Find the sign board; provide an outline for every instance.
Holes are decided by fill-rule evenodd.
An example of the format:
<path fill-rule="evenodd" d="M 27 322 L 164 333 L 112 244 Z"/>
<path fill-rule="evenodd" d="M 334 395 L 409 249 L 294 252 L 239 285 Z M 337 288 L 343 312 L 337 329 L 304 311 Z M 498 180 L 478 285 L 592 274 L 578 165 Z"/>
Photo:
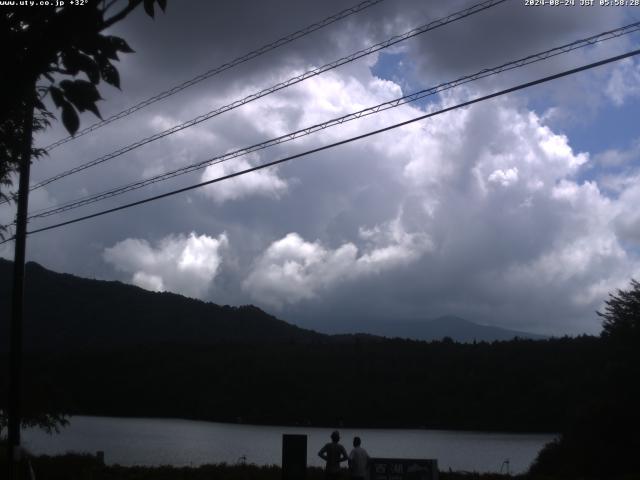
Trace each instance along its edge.
<path fill-rule="evenodd" d="M 282 480 L 303 480 L 306 478 L 307 464 L 307 435 L 283 434 L 282 441 Z"/>
<path fill-rule="evenodd" d="M 369 480 L 438 480 L 438 471 L 437 460 L 433 459 L 405 459 L 383 458 L 372 458 L 370 464 L 370 473 Z"/>

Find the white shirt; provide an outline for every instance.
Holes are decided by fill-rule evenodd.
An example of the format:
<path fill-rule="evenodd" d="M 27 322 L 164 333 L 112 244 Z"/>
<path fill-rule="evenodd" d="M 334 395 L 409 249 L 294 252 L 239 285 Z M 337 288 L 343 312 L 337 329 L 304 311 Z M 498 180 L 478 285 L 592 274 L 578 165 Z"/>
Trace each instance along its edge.
<path fill-rule="evenodd" d="M 368 475 L 367 466 L 368 468 L 369 457 L 368 453 L 363 448 L 359 447 L 355 447 L 350 453 L 349 458 L 349 464 L 352 477 L 359 477 L 366 478 Z"/>

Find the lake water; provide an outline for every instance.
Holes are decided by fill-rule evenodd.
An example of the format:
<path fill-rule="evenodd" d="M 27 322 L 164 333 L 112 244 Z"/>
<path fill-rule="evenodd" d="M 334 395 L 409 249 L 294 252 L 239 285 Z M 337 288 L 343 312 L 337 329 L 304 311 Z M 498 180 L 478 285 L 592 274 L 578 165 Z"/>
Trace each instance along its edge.
<path fill-rule="evenodd" d="M 38 430 L 30 429 L 23 432 L 23 443 L 32 453 L 54 455 L 70 451 L 93 453 L 104 450 L 107 464 L 134 465 L 151 465 L 197 466 L 202 464 L 223 462 L 234 464 L 244 457 L 247 463 L 280 465 L 282 434 L 289 433 L 308 435 L 308 465 L 321 466 L 322 462 L 316 453 L 328 440 L 332 429 L 318 428 L 244 425 L 170 419 L 125 418 L 78 416 L 71 418 L 70 425 L 59 434 L 50 436 Z M 544 444 L 555 438 L 553 434 L 522 434 L 429 430 L 377 429 L 341 429 L 342 442 L 349 452 L 353 436 L 361 436 L 364 447 L 372 457 L 416 458 L 437 458 L 440 470 L 449 469 L 464 471 L 489 472 L 506 471 L 505 460 L 509 460 L 510 473 L 519 473 L 526 470 Z"/>

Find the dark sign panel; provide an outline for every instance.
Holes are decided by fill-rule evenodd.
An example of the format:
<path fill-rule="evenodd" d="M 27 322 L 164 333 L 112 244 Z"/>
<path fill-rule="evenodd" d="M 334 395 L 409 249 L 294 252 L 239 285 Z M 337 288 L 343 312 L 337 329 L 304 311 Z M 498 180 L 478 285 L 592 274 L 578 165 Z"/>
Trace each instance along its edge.
<path fill-rule="evenodd" d="M 370 480 L 438 480 L 438 473 L 437 460 L 433 459 L 402 459 L 380 458 L 372 458 L 370 466 Z"/>
<path fill-rule="evenodd" d="M 307 435 L 302 435 L 284 434 L 282 438 L 282 476 L 283 480 L 304 480 L 306 477 L 307 461 Z"/>

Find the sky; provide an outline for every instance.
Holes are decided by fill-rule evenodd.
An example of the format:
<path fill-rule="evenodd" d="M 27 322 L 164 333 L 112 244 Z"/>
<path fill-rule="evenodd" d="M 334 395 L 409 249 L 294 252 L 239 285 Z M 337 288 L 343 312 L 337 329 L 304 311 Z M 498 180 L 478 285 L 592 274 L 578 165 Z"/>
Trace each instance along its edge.
<path fill-rule="evenodd" d="M 640 277 L 640 164 L 640 60 L 632 58 L 443 114 L 273 167 L 126 210 L 29 236 L 27 258 L 54 270 L 97 279 L 118 280 L 156 291 L 168 291 L 221 304 L 254 304 L 288 322 L 326 332 L 366 331 L 369 323 L 428 319 L 449 314 L 475 322 L 548 335 L 598 334 L 601 325 L 596 313 L 609 293 Z M 639 7 L 559 6 L 526 6 L 524 0 L 509 1 L 311 78 L 32 192 L 29 205 L 32 212 L 153 176 L 511 61 L 640 20 Z M 94 132 L 58 147 L 32 166 L 32 183 L 39 181 L 364 48 L 478 3 L 469 1 L 387 0 L 205 81 Z M 104 117 L 351 6 L 347 0 L 237 0 L 233 2 L 173 1 L 152 20 L 141 9 L 113 28 L 111 34 L 123 37 L 137 53 L 122 55 L 119 63 L 122 91 L 102 84 L 100 110 Z M 31 222 L 35 229 L 217 177 L 372 131 L 508 87 L 639 48 L 640 36 L 631 34 L 479 81 L 185 175 L 93 205 Z M 57 122 L 34 140 L 41 147 L 66 136 Z M 0 206 L 0 221 L 13 221 L 13 210 Z M 0 256 L 12 258 L 12 243 L 0 246 Z M 81 116 L 81 128 L 96 121 L 89 112 Z"/>

